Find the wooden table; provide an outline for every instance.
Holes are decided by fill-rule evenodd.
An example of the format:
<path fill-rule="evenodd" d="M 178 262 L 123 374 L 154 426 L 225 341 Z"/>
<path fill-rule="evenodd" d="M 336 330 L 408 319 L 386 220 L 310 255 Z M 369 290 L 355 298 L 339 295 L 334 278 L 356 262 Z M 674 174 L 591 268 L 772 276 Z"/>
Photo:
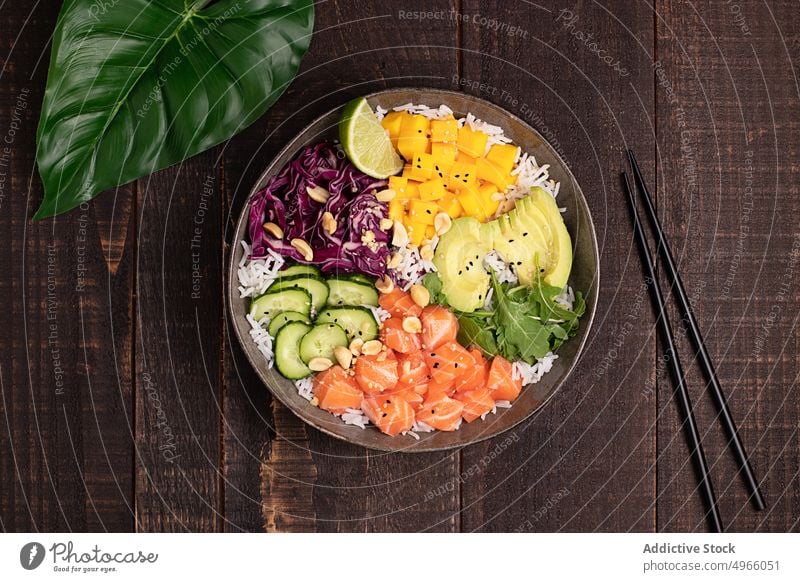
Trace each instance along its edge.
<path fill-rule="evenodd" d="M 670 383 L 660 360 L 654 322 L 618 179 L 627 146 L 635 149 L 657 198 L 660 214 L 767 499 L 767 512 L 753 512 L 685 341 L 681 345 L 723 515 L 731 531 L 799 530 L 800 493 L 798 288 L 800 269 L 800 82 L 800 15 L 796 0 L 711 2 L 618 0 L 573 3 L 458 0 L 398 3 L 326 0 L 318 4 L 315 37 L 299 76 L 269 113 L 227 144 L 105 195 L 57 220 L 29 221 L 43 194 L 34 163 L 35 135 L 57 9 L 55 2 L 8 2 L 0 8 L 4 63 L 0 88 L 0 133 L 7 149 L 0 160 L 0 331 L 0 528 L 9 531 L 703 531 L 706 524 Z M 594 214 L 601 250 L 602 282 L 598 314 L 584 357 L 560 393 L 534 420 L 496 439 L 451 453 L 388 456 L 341 443 L 310 429 L 272 399 L 242 356 L 228 328 L 223 301 L 224 265 L 231 229 L 254 179 L 286 141 L 317 115 L 355 96 L 386 87 L 410 85 L 458 89 L 490 99 L 522 117 L 550 139 L 578 177 Z"/>

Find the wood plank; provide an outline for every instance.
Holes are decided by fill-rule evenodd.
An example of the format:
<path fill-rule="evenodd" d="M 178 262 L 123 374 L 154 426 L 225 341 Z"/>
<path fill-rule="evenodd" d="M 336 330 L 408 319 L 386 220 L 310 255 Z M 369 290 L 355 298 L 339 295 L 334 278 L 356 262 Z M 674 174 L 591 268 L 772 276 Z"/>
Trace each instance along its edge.
<path fill-rule="evenodd" d="M 463 82 L 469 90 L 512 111 L 546 135 L 574 171 L 592 210 L 601 251 L 601 290 L 595 325 L 579 365 L 554 399 L 535 418 L 516 429 L 463 451 L 462 475 L 474 467 L 477 476 L 463 481 L 463 530 L 468 531 L 600 531 L 653 530 L 656 514 L 651 505 L 655 484 L 655 400 L 650 393 L 655 345 L 651 329 L 637 322 L 650 317 L 643 279 L 618 178 L 627 145 L 635 148 L 646 168 L 652 165 L 653 82 L 649 62 L 653 46 L 653 14 L 644 4 L 618 1 L 600 4 L 583 3 L 565 10 L 559 2 L 515 3 L 464 1 L 462 10 L 468 21 L 464 28 Z"/>
<path fill-rule="evenodd" d="M 217 151 L 213 149 L 177 166 L 139 181 L 138 209 L 139 215 L 137 271 L 136 414 L 137 467 L 136 484 L 136 510 L 140 529 L 146 531 L 214 531 L 219 528 L 222 512 L 219 465 L 220 460 L 222 312 L 221 277 L 222 202 Z"/>
<path fill-rule="evenodd" d="M 6 531 L 129 531 L 133 527 L 131 466 L 133 450 L 130 434 L 131 390 L 130 351 L 131 329 L 130 308 L 132 284 L 131 258 L 132 242 L 117 228 L 109 230 L 114 194 L 59 218 L 32 223 L 29 219 L 42 197 L 42 187 L 34 168 L 36 124 L 46 79 L 47 58 L 39 61 L 41 54 L 49 52 L 48 41 L 55 24 L 57 9 L 37 5 L 31 12 L 22 7 L 6 15 L 1 25 L 6 54 L 0 96 L 0 132 L 4 141 L 0 210 L 8 219 L 0 223 L 5 252 L 0 260 L 0 268 L 5 275 L 0 284 L 0 299 L 6 307 L 0 315 L 2 364 L 0 412 L 8 438 L 0 439 L 0 490 L 0 525 Z M 103 251 L 103 240 L 118 250 L 115 272 L 109 272 Z M 119 204 L 113 216 L 114 224 L 126 227 L 132 219 L 124 204 Z M 118 195 L 124 199 L 131 194 L 123 189 Z"/>
<path fill-rule="evenodd" d="M 232 530 L 301 531 L 389 531 L 433 529 L 451 531 L 458 527 L 458 488 L 448 490 L 445 495 L 425 500 L 419 493 L 454 480 L 458 472 L 458 455 L 442 454 L 417 456 L 377 454 L 333 440 L 304 425 L 267 395 L 236 346 L 226 352 L 225 437 L 226 528 Z M 365 2 L 329 2 L 318 3 L 314 40 L 299 75 L 285 94 L 263 119 L 235 139 L 225 149 L 225 185 L 229 208 L 226 223 L 230 232 L 251 186 L 267 163 L 291 137 L 316 116 L 356 96 L 386 87 L 415 85 L 444 86 L 457 68 L 454 22 L 428 22 L 408 15 L 416 11 L 451 10 L 450 2 L 411 2 L 397 8 Z"/>
<path fill-rule="evenodd" d="M 800 20 L 795 1 L 771 2 L 768 10 L 742 3 L 721 7 L 693 6 L 661 0 L 658 4 L 658 54 L 663 67 L 663 84 L 658 90 L 659 195 L 662 219 L 689 287 L 696 290 L 694 305 L 710 351 L 757 474 L 762 480 L 768 511 L 760 515 L 752 509 L 732 455 L 726 450 L 725 439 L 709 397 L 703 394 L 703 379 L 693 371 L 691 388 L 723 518 L 731 531 L 785 531 L 795 527 L 800 490 L 797 486 L 798 447 L 796 386 L 798 370 L 797 289 L 799 240 L 796 227 L 800 214 L 797 183 L 799 102 L 796 82 L 787 74 L 798 54 L 789 54 L 780 31 L 796 30 Z M 704 531 L 706 526 L 684 440 L 679 435 L 679 418 L 672 404 L 668 380 L 659 383 L 659 438 L 658 529 L 669 531 Z M 681 347 L 687 363 L 692 349 L 684 341 Z"/>

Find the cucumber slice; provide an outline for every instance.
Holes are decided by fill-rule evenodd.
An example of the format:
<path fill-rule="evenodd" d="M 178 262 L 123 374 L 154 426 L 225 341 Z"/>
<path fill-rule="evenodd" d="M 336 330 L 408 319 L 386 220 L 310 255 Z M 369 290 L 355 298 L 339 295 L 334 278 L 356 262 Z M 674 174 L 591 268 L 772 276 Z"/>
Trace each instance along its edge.
<path fill-rule="evenodd" d="M 284 376 L 289 379 L 300 379 L 309 376 L 312 372 L 306 365 L 301 358 L 299 352 L 299 346 L 304 336 L 311 330 L 311 326 L 301 322 L 297 321 L 286 324 L 281 328 L 275 340 L 274 348 L 275 362 L 278 371 Z"/>
<path fill-rule="evenodd" d="M 350 280 L 338 279 L 329 279 L 328 282 L 329 289 L 328 304 L 335 307 L 344 306 L 363 306 L 365 305 L 378 306 L 378 292 L 374 286 Z"/>
<path fill-rule="evenodd" d="M 325 323 L 316 325 L 302 338 L 299 348 L 299 354 L 303 361 L 307 364 L 314 358 L 320 357 L 325 358 L 335 362 L 334 353 L 334 349 L 339 346 L 347 346 L 349 343 L 347 335 L 343 328 L 334 323 Z"/>
<path fill-rule="evenodd" d="M 323 280 L 315 277 L 310 277 L 306 275 L 299 275 L 290 277 L 281 277 L 270 286 L 267 291 L 269 293 L 280 292 L 289 289 L 302 289 L 306 291 L 310 294 L 315 312 L 317 312 L 325 306 L 329 295 L 329 291 L 327 283 Z"/>
<path fill-rule="evenodd" d="M 279 272 L 280 277 L 284 278 L 301 275 L 313 277 L 321 278 L 320 270 L 316 267 L 311 265 L 297 264 L 290 266 Z"/>
<path fill-rule="evenodd" d="M 277 292 L 268 292 L 251 301 L 250 314 L 255 320 L 260 321 L 264 317 L 271 319 L 280 312 L 289 311 L 294 311 L 310 316 L 312 302 L 311 296 L 306 290 L 297 288 L 298 289 L 288 289 Z"/>
<path fill-rule="evenodd" d="M 335 323 L 344 329 L 350 341 L 356 338 L 361 338 L 364 342 L 378 338 L 378 325 L 376 320 L 372 313 L 369 309 L 361 307 L 347 307 L 345 308 L 326 308 L 319 315 L 316 321 L 317 324 L 330 323 Z"/>
<path fill-rule="evenodd" d="M 293 321 L 299 321 L 310 325 L 310 319 L 302 313 L 292 311 L 280 312 L 272 318 L 269 324 L 268 331 L 270 335 L 274 338 L 276 337 L 279 330 L 285 325 Z"/>
<path fill-rule="evenodd" d="M 347 273 L 338 275 L 334 278 L 352 281 L 370 286 L 374 286 L 376 281 L 375 279 L 359 273 Z"/>

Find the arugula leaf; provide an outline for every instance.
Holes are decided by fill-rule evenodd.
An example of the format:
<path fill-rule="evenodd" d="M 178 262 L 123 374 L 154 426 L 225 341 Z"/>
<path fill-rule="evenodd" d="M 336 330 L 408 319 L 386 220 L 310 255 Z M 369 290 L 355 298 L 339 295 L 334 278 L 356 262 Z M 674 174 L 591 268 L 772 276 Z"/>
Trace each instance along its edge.
<path fill-rule="evenodd" d="M 436 272 L 428 272 L 423 278 L 422 283 L 430 293 L 430 302 L 442 305 L 447 305 L 447 301 L 445 296 L 442 292 L 442 283 L 440 278 Z"/>
<path fill-rule="evenodd" d="M 493 328 L 491 326 L 490 317 L 485 315 L 465 314 L 457 314 L 459 324 L 458 341 L 463 345 L 478 345 L 486 355 L 493 356 L 498 354 L 498 348 Z"/>
<path fill-rule="evenodd" d="M 34 218 L 39 219 L 63 213 L 95 197 L 99 192 L 133 180 L 182 161 L 230 138 L 250 125 L 274 103 L 291 82 L 310 43 L 314 17 L 313 0 L 158 0 L 125 0 L 98 11 L 98 0 L 66 0 L 61 10 L 54 35 L 47 85 L 37 134 L 37 162 L 46 195 Z"/>

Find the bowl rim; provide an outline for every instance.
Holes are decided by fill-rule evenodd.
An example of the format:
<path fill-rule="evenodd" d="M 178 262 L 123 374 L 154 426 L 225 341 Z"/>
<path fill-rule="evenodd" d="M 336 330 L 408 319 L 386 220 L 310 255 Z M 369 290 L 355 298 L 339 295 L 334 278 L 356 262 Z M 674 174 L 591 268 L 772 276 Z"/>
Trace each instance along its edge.
<path fill-rule="evenodd" d="M 306 131 L 342 109 L 346 102 L 332 108 L 316 117 L 295 134 L 267 164 L 250 189 L 236 223 L 231 244 L 226 248 L 229 255 L 226 275 L 228 279 L 227 292 L 223 294 L 230 326 L 233 330 L 249 365 L 253 367 L 260 381 L 279 402 L 306 424 L 333 438 L 368 449 L 391 453 L 427 453 L 460 449 L 498 436 L 532 419 L 539 414 L 561 389 L 573 372 L 584 351 L 594 322 L 599 296 L 601 276 L 600 257 L 594 221 L 589 204 L 574 174 L 559 152 L 542 134 L 521 118 L 497 104 L 472 94 L 451 90 L 417 86 L 404 86 L 376 91 L 362 96 L 368 101 L 395 93 L 412 92 L 425 93 L 426 100 L 430 94 L 438 94 L 442 96 L 440 103 L 447 103 L 447 97 L 477 101 L 516 122 L 546 145 L 559 164 L 559 169 L 565 173 L 575 187 L 575 198 L 583 203 L 594 258 L 595 270 L 590 288 L 587 292 L 587 305 L 588 317 L 580 321 L 585 330 L 575 351 L 575 355 L 559 381 L 535 407 L 507 426 L 494 430 L 488 430 L 467 442 L 455 443 L 438 446 L 416 446 L 411 442 L 407 447 L 399 448 L 364 443 L 333 431 L 304 417 L 271 386 L 264 375 L 264 371 L 257 365 L 246 346 L 250 339 L 238 325 L 236 319 L 235 304 L 239 300 L 236 251 L 247 232 L 249 201 L 273 171 L 276 161 L 290 153 L 293 158 Z"/>

